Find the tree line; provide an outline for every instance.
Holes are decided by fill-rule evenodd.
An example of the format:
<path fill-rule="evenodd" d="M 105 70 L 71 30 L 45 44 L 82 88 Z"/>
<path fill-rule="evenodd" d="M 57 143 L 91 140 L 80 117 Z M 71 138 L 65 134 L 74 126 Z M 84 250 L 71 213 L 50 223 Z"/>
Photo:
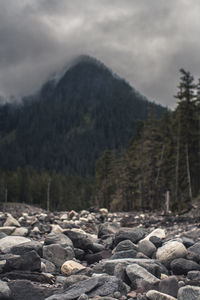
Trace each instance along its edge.
<path fill-rule="evenodd" d="M 166 198 L 170 196 L 170 209 L 174 211 L 181 211 L 188 208 L 191 204 L 193 199 L 197 199 L 200 195 L 200 92 L 200 80 L 196 84 L 192 75 L 184 70 L 180 69 L 181 76 L 177 94 L 175 97 L 178 101 L 177 106 L 174 112 L 166 111 L 162 119 L 160 120 L 154 118 L 153 108 L 149 107 L 148 120 L 140 123 L 136 134 L 130 142 L 128 147 L 117 158 L 113 151 L 109 150 L 105 151 L 96 164 L 95 186 L 96 190 L 96 200 L 99 206 L 105 206 L 112 210 L 157 209 L 164 209 Z"/>

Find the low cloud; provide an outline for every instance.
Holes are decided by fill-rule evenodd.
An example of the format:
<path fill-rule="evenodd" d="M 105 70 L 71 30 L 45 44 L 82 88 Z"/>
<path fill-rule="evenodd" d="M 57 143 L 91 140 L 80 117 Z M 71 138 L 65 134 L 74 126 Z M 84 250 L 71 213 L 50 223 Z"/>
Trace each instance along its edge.
<path fill-rule="evenodd" d="M 199 16 L 200 6 L 199 0 L 167 0 L 156 0 L 152 1 L 146 0 L 76 0 L 72 1 L 68 0 L 0 0 L 0 94 L 9 95 L 23 95 L 28 94 L 38 89 L 51 73 L 55 72 L 67 64 L 76 56 L 82 54 L 89 54 L 101 60 L 116 73 L 127 80 L 139 91 L 150 99 L 173 108 L 175 101 L 173 97 L 175 93 L 179 78 L 178 70 L 182 67 L 189 71 L 196 77 L 200 76 L 199 56 L 200 50 L 199 34 L 200 22 Z"/>

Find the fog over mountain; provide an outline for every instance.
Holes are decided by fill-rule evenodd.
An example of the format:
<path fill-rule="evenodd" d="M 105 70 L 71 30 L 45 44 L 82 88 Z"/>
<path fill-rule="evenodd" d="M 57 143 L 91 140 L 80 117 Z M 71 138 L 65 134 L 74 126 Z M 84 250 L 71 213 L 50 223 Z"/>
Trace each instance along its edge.
<path fill-rule="evenodd" d="M 182 67 L 190 71 L 195 76 L 199 75 L 199 51 L 200 45 L 198 41 L 200 20 L 199 16 L 200 2 L 196 0 L 189 1 L 185 0 L 156 0 L 152 1 L 146 0 L 100 0 L 77 0 L 73 1 L 65 0 L 9 0 L 0 2 L 0 95 L 23 95 L 28 94 L 37 89 L 53 72 L 69 63 L 76 55 L 87 54 L 96 57 L 102 61 L 115 72 L 128 81 L 146 96 L 151 99 L 165 105 L 173 106 L 174 101 L 173 97 L 175 93 L 178 80 L 178 70 Z"/>

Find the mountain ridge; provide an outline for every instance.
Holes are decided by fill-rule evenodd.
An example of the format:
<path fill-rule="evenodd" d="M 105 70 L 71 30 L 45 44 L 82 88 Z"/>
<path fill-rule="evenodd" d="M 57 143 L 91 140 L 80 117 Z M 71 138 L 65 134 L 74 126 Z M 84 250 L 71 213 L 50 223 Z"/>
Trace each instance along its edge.
<path fill-rule="evenodd" d="M 102 63 L 96 59 L 84 55 L 73 61 L 70 66 L 57 81 L 51 80 L 47 81 L 35 95 L 24 98 L 23 103 L 20 108 L 16 110 L 16 114 L 9 116 L 12 126 L 6 130 L 6 135 L 4 126 L 0 124 L 0 130 L 1 134 L 7 136 L 6 142 L 0 143 L 0 163 L 3 168 L 13 169 L 22 166 L 30 165 L 37 169 L 57 170 L 71 174 L 74 173 L 83 176 L 94 174 L 95 162 L 105 149 L 111 149 L 118 151 L 127 145 L 130 138 L 134 135 L 138 120 L 147 120 L 148 106 L 150 105 L 154 107 L 156 117 L 160 117 L 165 109 L 161 106 L 150 102 L 123 79 L 116 75 Z M 5 117 L 1 109 L 0 113 Z"/>

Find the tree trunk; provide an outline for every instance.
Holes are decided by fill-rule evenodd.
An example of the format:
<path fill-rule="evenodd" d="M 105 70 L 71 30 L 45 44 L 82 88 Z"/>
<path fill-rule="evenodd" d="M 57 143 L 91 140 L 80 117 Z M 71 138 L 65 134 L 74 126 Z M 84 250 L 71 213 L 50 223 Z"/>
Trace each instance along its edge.
<path fill-rule="evenodd" d="M 187 171 L 188 185 L 189 193 L 190 201 L 192 201 L 192 192 L 191 181 L 190 168 L 189 157 L 188 148 L 188 144 L 186 144 L 186 161 Z"/>
<path fill-rule="evenodd" d="M 47 186 L 47 211 L 51 210 L 50 209 L 50 189 L 51 181 L 49 178 Z"/>

